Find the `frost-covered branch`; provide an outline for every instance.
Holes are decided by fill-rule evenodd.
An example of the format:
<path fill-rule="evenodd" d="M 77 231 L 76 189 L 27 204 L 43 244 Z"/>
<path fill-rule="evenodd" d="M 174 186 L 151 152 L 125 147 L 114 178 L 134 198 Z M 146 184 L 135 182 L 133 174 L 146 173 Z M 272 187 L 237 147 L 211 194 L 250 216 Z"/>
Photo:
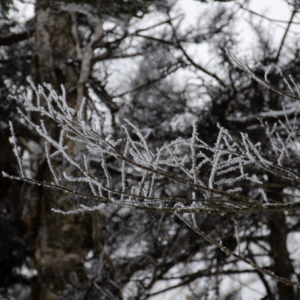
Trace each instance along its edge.
<path fill-rule="evenodd" d="M 126 119 L 127 126 L 124 126 L 124 138 L 114 141 L 111 136 L 105 136 L 94 131 L 84 120 L 81 108 L 77 113 L 67 105 L 64 88 L 60 97 L 49 85 L 35 87 L 32 83 L 36 96 L 36 103 L 25 97 L 19 100 L 28 112 L 38 112 L 41 117 L 40 124 L 36 124 L 20 110 L 19 111 L 23 118 L 34 127 L 38 134 L 46 140 L 45 153 L 49 168 L 54 178 L 54 183 L 40 183 L 25 176 L 22 165 L 22 161 L 18 153 L 14 132 L 11 124 L 12 140 L 20 169 L 20 179 L 35 184 L 41 184 L 48 187 L 60 189 L 73 193 L 78 196 L 97 199 L 113 205 L 123 205 L 151 211 L 166 212 L 210 213 L 215 214 L 230 212 L 242 213 L 264 211 L 298 210 L 298 203 L 265 203 L 268 194 L 261 189 L 262 182 L 256 175 L 259 169 L 268 172 L 299 185 L 300 178 L 294 170 L 284 163 L 286 157 L 298 155 L 296 128 L 295 124 L 279 122 L 280 127 L 284 129 L 288 136 L 285 142 L 275 129 L 270 129 L 266 122 L 265 127 L 273 147 L 276 160 L 268 154 L 263 153 L 261 143 L 254 144 L 246 134 L 242 133 L 239 140 L 231 135 L 227 129 L 220 127 L 218 136 L 214 145 L 210 146 L 204 141 L 200 139 L 195 124 L 190 139 L 179 138 L 152 150 L 147 141 L 148 133 L 145 137 L 138 127 Z M 168 197 L 161 197 L 159 190 L 159 184 L 163 180 L 171 185 L 175 183 L 190 188 L 203 194 L 204 198 L 190 197 L 183 198 L 175 194 Z M 63 180 L 58 179 L 57 171 L 50 158 L 61 156 L 73 170 L 69 176 L 67 171 L 62 172 Z M 243 195 L 243 185 L 246 180 L 263 195 L 263 200 L 249 198 Z M 60 133 L 58 138 L 53 137 L 46 128 L 46 122 L 41 118 L 47 118 L 56 124 Z M 90 161 L 100 162 L 102 172 L 97 178 L 89 167 Z M 111 174 L 111 166 L 108 162 L 111 157 L 120 163 L 114 166 L 120 174 L 118 178 Z M 89 184 L 91 194 L 77 192 L 75 184 Z M 69 148 L 75 144 L 81 149 L 75 157 Z M 139 140 L 133 140 L 129 131 L 134 131 Z M 67 184 L 73 184 L 74 188 L 70 189 Z M 136 180 L 129 179 L 133 173 Z"/>

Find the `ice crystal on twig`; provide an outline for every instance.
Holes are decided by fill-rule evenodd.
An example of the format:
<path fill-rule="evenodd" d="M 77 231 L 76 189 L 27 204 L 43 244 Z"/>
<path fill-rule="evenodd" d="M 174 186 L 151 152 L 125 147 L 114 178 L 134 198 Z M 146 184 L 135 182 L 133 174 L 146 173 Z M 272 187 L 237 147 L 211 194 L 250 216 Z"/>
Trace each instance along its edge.
<path fill-rule="evenodd" d="M 145 136 L 137 126 L 126 120 L 127 125 L 123 126 L 125 137 L 114 141 L 111 135 L 104 136 L 93 130 L 84 120 L 84 101 L 81 102 L 81 106 L 76 116 L 66 101 L 64 87 L 60 96 L 48 85 L 35 87 L 31 84 L 36 96 L 36 102 L 31 101 L 25 95 L 22 101 L 27 111 L 37 112 L 54 122 L 60 131 L 58 141 L 50 134 L 45 122 L 41 119 L 40 124 L 35 123 L 19 110 L 23 118 L 34 127 L 37 132 L 45 139 L 45 155 L 51 173 L 54 179 L 54 184 L 40 183 L 45 186 L 73 192 L 84 197 L 97 198 L 114 204 L 125 205 L 146 210 L 172 212 L 178 211 L 191 213 L 200 212 L 212 213 L 254 211 L 271 209 L 264 191 L 258 186 L 256 191 L 261 191 L 263 202 L 242 196 L 242 181 L 248 180 L 254 185 L 261 185 L 262 181 L 255 175 L 259 168 L 281 177 L 300 182 L 298 175 L 284 165 L 285 158 L 296 152 L 289 147 L 293 144 L 298 145 L 295 122 L 289 122 L 288 111 L 284 108 L 283 113 L 286 117 L 286 121 L 278 120 L 279 124 L 287 134 L 286 141 L 281 137 L 275 124 L 271 130 L 268 124 L 263 122 L 273 148 L 276 160 L 263 153 L 261 143 L 255 143 L 243 132 L 240 139 L 232 136 L 228 130 L 218 125 L 219 131 L 216 141 L 212 147 L 198 137 L 196 124 L 193 125 L 190 139 L 178 138 L 152 150 L 147 140 L 150 130 Z M 160 197 L 159 188 L 162 181 L 170 186 L 175 184 L 187 186 L 203 198 L 197 199 L 194 193 L 192 199 L 183 199 L 171 193 L 168 197 Z M 63 181 L 58 179 L 57 172 L 51 159 L 58 156 L 62 157 L 71 168 L 72 172 L 63 171 Z M 12 125 L 10 122 L 13 147 L 20 167 L 21 179 L 38 185 L 37 182 L 25 176 Z M 90 159 L 100 162 L 101 171 L 100 180 L 94 175 L 89 163 Z M 114 169 L 120 176 L 119 180 L 111 174 L 113 170 L 108 161 L 113 157 L 118 163 L 118 169 Z M 82 193 L 75 190 L 81 183 L 88 184 L 90 193 Z M 80 151 L 75 157 L 72 151 L 74 144 L 81 145 Z M 129 132 L 129 128 L 136 133 L 137 138 L 133 139 Z M 241 65 L 251 76 L 256 77 L 245 66 Z M 74 184 L 74 189 L 70 189 L 64 183 Z"/>

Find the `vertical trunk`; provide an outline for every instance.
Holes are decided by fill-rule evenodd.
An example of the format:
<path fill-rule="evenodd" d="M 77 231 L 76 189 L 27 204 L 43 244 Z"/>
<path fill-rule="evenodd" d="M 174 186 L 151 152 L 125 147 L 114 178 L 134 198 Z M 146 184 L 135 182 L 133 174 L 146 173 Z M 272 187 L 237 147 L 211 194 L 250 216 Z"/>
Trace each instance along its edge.
<path fill-rule="evenodd" d="M 274 213 L 269 216 L 268 225 L 270 232 L 269 239 L 269 243 L 271 250 L 270 256 L 273 258 L 274 265 L 273 266 L 273 272 L 277 275 L 284 278 L 291 280 L 291 277 L 294 273 L 293 267 L 291 261 L 289 257 L 289 253 L 287 247 L 287 236 L 288 232 L 284 213 Z M 279 300 L 291 300 L 296 299 L 296 297 L 293 286 L 287 285 L 277 281 L 278 297 Z M 277 194 L 275 190 L 272 198 L 279 202 L 283 202 L 282 195 L 280 194 L 281 190 Z"/>
<path fill-rule="evenodd" d="M 91 217 L 87 215 L 72 215 L 66 216 L 53 213 L 50 208 L 57 207 L 65 211 L 72 208 L 69 200 L 64 200 L 58 204 L 58 200 L 67 195 L 57 191 L 40 187 L 32 190 L 22 217 L 28 226 L 28 235 L 32 242 L 38 274 L 32 287 L 32 293 L 33 299 L 45 300 L 58 299 L 59 297 L 66 298 L 66 292 L 68 287 L 68 296 L 72 297 L 70 287 L 85 288 L 87 282 L 83 260 L 91 247 Z M 77 72 L 67 63 L 71 59 L 76 58 L 76 43 L 72 33 L 76 22 L 72 15 L 58 6 L 45 6 L 37 0 L 36 13 L 36 27 L 35 42 L 37 55 L 33 67 L 33 78 L 36 84 L 45 82 L 50 83 L 57 93 L 61 93 L 60 84 L 64 85 L 67 92 L 67 99 L 70 106 L 76 108 L 77 92 L 76 87 L 78 79 Z M 54 181 L 46 162 L 40 165 L 36 176 L 38 181 Z M 59 134 L 58 129 L 49 120 L 45 120 L 50 133 L 55 136 Z M 40 145 L 43 146 L 43 140 Z"/>
<path fill-rule="evenodd" d="M 78 77 L 74 68 L 69 65 L 69 61 L 77 58 L 76 51 L 76 42 L 73 34 L 76 29 L 76 19 L 72 17 L 71 13 L 64 11 L 59 7 L 52 6 L 54 7 L 43 6 L 37 2 L 36 15 L 36 30 L 35 37 L 36 53 L 37 53 L 35 65 L 33 68 L 33 75 L 36 83 L 51 83 L 54 89 L 60 92 L 60 85 L 63 84 L 68 92 L 68 101 L 70 105 L 75 106 L 77 97 L 76 88 Z M 69 92 L 71 88 L 74 92 Z"/>
<path fill-rule="evenodd" d="M 78 297 L 80 299 L 88 299 L 89 294 L 93 293 L 93 287 L 88 280 L 83 261 L 89 250 L 93 249 L 98 252 L 103 252 L 104 250 L 99 241 L 99 221 L 95 212 L 92 219 L 92 215 L 65 215 L 55 214 L 50 209 L 54 207 L 66 211 L 73 208 L 70 199 L 59 201 L 67 195 L 57 190 L 51 190 L 40 187 L 32 190 L 23 214 L 23 219 L 26 223 L 28 228 L 28 235 L 32 242 L 38 274 L 32 284 L 32 291 L 33 299 L 42 300 L 62 299 Z M 102 22 L 98 20 L 92 38 L 83 51 L 80 49 L 77 34 L 77 27 L 75 13 L 71 12 L 59 5 L 45 6 L 37 0 L 36 13 L 36 27 L 35 42 L 37 55 L 32 68 L 33 77 L 36 84 L 45 82 L 50 83 L 57 93 L 61 94 L 60 84 L 64 84 L 68 104 L 75 109 L 79 109 L 82 98 L 86 92 L 86 84 L 89 77 L 93 52 L 93 45 L 103 38 Z M 113 264 L 107 253 L 102 254 L 106 262 L 105 273 L 98 284 L 109 291 L 116 299 L 122 299 L 122 294 L 114 283 L 116 276 Z M 36 176 L 36 180 L 49 182 L 54 181 L 46 161 L 39 168 Z M 60 128 L 45 119 L 47 130 L 52 137 L 58 139 Z M 71 62 L 75 59 L 81 61 L 80 73 L 73 67 Z M 76 147 L 69 141 L 67 151 L 71 151 Z M 98 295 L 102 293 L 102 287 L 93 294 Z M 35 122 L 39 122 L 39 116 L 32 116 Z"/>

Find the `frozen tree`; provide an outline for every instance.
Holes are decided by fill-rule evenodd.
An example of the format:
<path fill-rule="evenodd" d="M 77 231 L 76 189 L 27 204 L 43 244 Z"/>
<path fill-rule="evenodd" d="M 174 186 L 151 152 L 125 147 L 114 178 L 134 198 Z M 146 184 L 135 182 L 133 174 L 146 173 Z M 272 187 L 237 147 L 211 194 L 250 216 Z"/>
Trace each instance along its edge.
<path fill-rule="evenodd" d="M 233 137 L 227 129 L 220 127 L 217 139 L 212 147 L 198 137 L 197 127 L 194 123 L 191 138 L 187 139 L 178 138 L 155 149 L 150 148 L 147 141 L 150 131 L 145 134 L 136 126 L 127 120 L 124 129 L 126 137 L 114 141 L 110 135 L 106 136 L 98 129 L 89 127 L 84 118 L 84 98 L 77 113 L 67 105 L 65 87 L 61 86 L 63 94 L 59 97 L 53 88 L 46 84 L 37 88 L 31 83 L 36 95 L 36 103 L 25 96 L 19 100 L 28 112 L 37 112 L 41 115 L 40 124 L 33 123 L 20 109 L 20 114 L 45 141 L 45 150 L 46 160 L 54 181 L 44 182 L 38 181 L 26 175 L 18 149 L 12 123 L 9 124 L 12 135 L 12 142 L 20 170 L 20 178 L 3 172 L 3 176 L 62 191 L 82 199 L 93 200 L 96 205 L 79 204 L 79 208 L 74 210 L 64 210 L 52 208 L 53 212 L 66 215 L 107 210 L 118 206 L 162 213 L 173 213 L 199 235 L 226 253 L 285 284 L 299 286 L 298 282 L 291 281 L 276 275 L 211 238 L 198 228 L 196 214 L 212 214 L 287 211 L 299 210 L 299 203 L 293 201 L 286 203 L 269 203 L 265 188 L 258 188 L 264 183 L 255 175 L 262 171 L 297 184 L 300 179 L 291 164 L 296 163 L 299 156 L 296 116 L 291 121 L 288 115 L 297 113 L 300 106 L 296 103 L 280 111 L 265 113 L 261 118 L 271 116 L 276 118 L 285 117 L 285 121 L 278 120 L 270 130 L 267 122 L 263 123 L 266 128 L 266 133 L 272 146 L 272 150 L 264 154 L 262 142 L 254 144 L 245 133 L 240 132 L 240 139 Z M 291 76 L 290 80 L 294 86 L 288 85 L 293 95 L 289 95 L 273 87 L 265 80 L 259 77 L 246 65 L 231 55 L 231 59 L 259 83 L 282 95 L 296 100 L 300 100 L 300 91 Z M 160 180 L 171 188 L 175 184 L 193 190 L 192 197 L 179 198 L 172 194 L 168 197 L 162 197 L 160 190 Z M 242 196 L 244 182 L 250 182 L 253 191 L 257 189 L 262 197 L 256 198 Z M 59 137 L 56 141 L 45 126 L 44 118 L 51 119 L 57 126 L 54 134 Z M 98 179 L 90 167 L 91 162 L 98 163 L 106 179 Z M 106 163 L 112 158 L 116 160 L 115 172 L 119 173 L 119 178 L 114 177 L 114 181 Z M 137 136 L 138 140 L 133 140 L 126 127 L 131 128 Z M 63 170 L 55 165 L 57 160 L 65 161 Z M 141 180 L 135 181 L 128 177 L 133 175 Z M 70 146 L 75 147 L 76 151 L 69 152 Z M 88 191 L 83 191 L 85 185 L 89 187 Z M 41 105 L 42 99 L 46 101 L 45 106 Z M 203 173 L 210 173 L 207 178 Z M 294 95 L 294 88 L 298 94 Z"/>
<path fill-rule="evenodd" d="M 217 6 L 209 13 L 203 12 L 196 26 L 181 27 L 185 19 L 179 14 L 174 17 L 172 5 L 163 1 L 143 12 L 145 19 L 151 13 L 162 18 L 150 26 L 140 25 L 141 7 L 128 16 L 127 12 L 119 11 L 119 19 L 112 18 L 111 9 L 99 12 L 105 17 L 98 19 L 95 7 L 55 3 L 50 7 L 40 2 L 36 4 L 36 18 L 28 22 L 25 34 L 16 34 L 12 31 L 17 24 L 5 24 L 3 28 L 7 35 L 0 38 L 3 48 L 1 92 L 3 151 L 13 164 L 1 161 L 5 185 L 5 199 L 13 199 L 2 203 L 1 224 L 8 224 L 14 234 L 12 240 L 7 233 L 6 244 L 19 250 L 18 261 L 7 265 L 1 287 L 11 287 L 17 298 L 24 297 L 30 286 L 31 299 L 144 299 L 181 287 L 185 288 L 181 296 L 196 299 L 220 298 L 239 299 L 243 285 L 254 278 L 260 281 L 264 299 L 297 299 L 299 267 L 287 239 L 296 235 L 299 227 L 298 205 L 298 105 L 299 95 L 296 83 L 300 81 L 298 69 L 299 49 L 297 45 L 291 46 L 285 60 L 281 60 L 287 38 L 285 33 L 279 49 L 275 49 L 263 27 L 250 23 L 258 37 L 257 52 L 253 53 L 251 68 L 235 58 L 239 44 L 234 28 L 236 13 L 227 6 Z M 110 87 L 110 74 L 114 72 L 113 62 L 138 57 L 138 66 L 125 83 Z M 209 68 L 190 55 L 186 45 L 206 44 L 214 50 L 215 68 Z M 237 288 L 223 293 L 222 284 L 228 277 L 242 282 Z M 187 72 L 191 80 L 179 85 L 174 74 L 181 71 Z M 287 34 L 297 11 L 297 4 L 290 4 L 293 9 L 291 21 L 285 25 Z M 19 115 L 13 112 L 16 101 L 8 98 L 9 93 L 18 101 Z M 14 256 L 8 247 L 2 252 L 13 262 Z M 32 274 L 22 275 L 21 266 L 26 266 Z M 17 159 L 11 159 L 10 142 Z"/>

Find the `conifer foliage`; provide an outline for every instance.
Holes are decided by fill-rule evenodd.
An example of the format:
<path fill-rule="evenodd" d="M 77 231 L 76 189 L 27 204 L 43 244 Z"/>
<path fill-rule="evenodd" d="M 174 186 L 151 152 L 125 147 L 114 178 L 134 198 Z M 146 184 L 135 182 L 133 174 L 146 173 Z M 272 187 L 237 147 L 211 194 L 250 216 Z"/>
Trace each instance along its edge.
<path fill-rule="evenodd" d="M 278 50 L 272 43 L 263 26 L 249 21 L 258 38 L 250 65 L 238 54 L 241 44 L 234 26 L 238 21 L 237 12 L 254 13 L 239 3 L 217 4 L 201 4 L 203 12 L 196 25 L 183 26 L 185 20 L 173 2 L 130 1 L 143 5 L 143 9 L 108 13 L 90 3 L 61 3 L 53 0 L 51 7 L 42 1 L 36 1 L 36 17 L 23 25 L 24 32 L 14 33 L 22 25 L 10 21 L 3 23 L 4 35 L 0 36 L 1 56 L 1 151 L 8 160 L 0 160 L 2 174 L 0 228 L 4 236 L 0 259 L 5 267 L 0 272 L 0 299 L 153 299 L 167 295 L 180 299 L 246 299 L 250 289 L 256 289 L 255 299 L 299 299 L 299 255 L 296 244 L 300 222 L 298 212 L 300 208 L 299 195 L 300 174 L 299 163 L 299 45 L 290 43 L 288 36 L 298 12 L 298 3 L 286 3 L 292 10 L 290 21 L 285 23 L 285 31 Z M 216 60 L 208 67 L 191 54 L 188 48 L 192 45 L 210 45 Z M 143 18 L 156 16 L 160 20 L 144 26 Z M 129 68 L 130 74 L 122 78 L 123 68 Z M 114 5 L 106 7 L 108 12 L 114 10 Z"/>

